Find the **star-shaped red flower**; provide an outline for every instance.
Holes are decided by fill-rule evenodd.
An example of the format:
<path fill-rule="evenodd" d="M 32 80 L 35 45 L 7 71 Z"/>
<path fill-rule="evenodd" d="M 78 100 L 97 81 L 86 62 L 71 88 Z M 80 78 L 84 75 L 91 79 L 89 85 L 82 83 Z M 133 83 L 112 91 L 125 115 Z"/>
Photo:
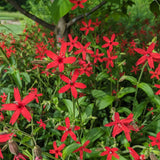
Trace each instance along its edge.
<path fill-rule="evenodd" d="M 116 59 L 117 59 L 118 56 L 112 56 L 111 57 L 110 52 L 111 51 L 107 50 L 107 56 L 109 57 L 105 58 L 107 57 L 103 58 L 103 62 L 104 61 L 108 62 L 106 64 L 106 68 L 109 69 L 109 65 L 111 65 L 111 67 L 115 67 L 114 66 L 113 60 Z"/>
<path fill-rule="evenodd" d="M 112 160 L 112 156 L 113 156 L 118 159 L 119 159 L 119 155 L 116 153 L 114 152 L 118 151 L 118 148 L 111 148 L 107 146 L 104 148 L 107 150 L 103 152 L 99 155 L 103 156 L 108 155 L 107 158 L 107 160 Z"/>
<path fill-rule="evenodd" d="M 70 2 L 76 4 L 70 9 L 72 10 L 76 9 L 79 5 L 80 8 L 84 8 L 84 7 L 82 3 L 84 3 L 88 0 L 70 0 Z"/>
<path fill-rule="evenodd" d="M 38 122 L 36 123 L 41 125 L 38 125 L 44 129 L 46 129 L 46 125 L 42 120 L 41 118 L 40 121 L 36 121 Z"/>
<path fill-rule="evenodd" d="M 136 65 L 139 65 L 145 63 L 147 60 L 150 68 L 154 68 L 154 61 L 156 60 L 160 60 L 160 54 L 156 53 L 153 52 L 154 49 L 156 44 L 155 43 L 151 43 L 151 45 L 146 49 L 148 50 L 146 50 L 139 48 L 138 48 L 133 49 L 140 54 L 144 55 L 139 59 L 138 60 L 136 63 Z"/>
<path fill-rule="evenodd" d="M 82 24 L 85 26 L 79 29 L 82 31 L 86 31 L 85 34 L 86 36 L 89 32 L 90 31 L 94 31 L 94 27 L 91 27 L 92 23 L 91 19 L 89 19 L 88 24 L 84 21 L 82 21 Z"/>
<path fill-rule="evenodd" d="M 54 67 L 59 67 L 59 71 L 62 72 L 64 69 L 64 64 L 68 64 L 67 63 L 71 64 L 75 62 L 76 60 L 76 58 L 74 57 L 67 57 L 66 59 L 65 55 L 66 49 L 67 48 L 65 43 L 62 43 L 61 49 L 59 55 L 56 54 L 49 50 L 46 51 L 47 56 L 54 60 L 54 61 L 50 63 L 47 65 L 47 69 Z"/>
<path fill-rule="evenodd" d="M 94 57 L 94 63 L 96 63 L 98 59 L 99 62 L 103 62 L 103 59 L 100 58 L 105 54 L 103 53 L 99 53 L 99 49 L 96 49 L 96 54 L 91 54 L 92 57 Z"/>
<path fill-rule="evenodd" d="M 72 132 L 80 129 L 80 127 L 78 126 L 73 126 L 75 127 L 71 126 L 70 127 L 70 122 L 69 117 L 66 117 L 65 119 L 66 127 L 64 126 L 58 126 L 58 128 L 56 129 L 60 130 L 65 131 L 61 139 L 61 142 L 64 142 L 66 139 L 69 134 L 75 142 L 77 140 L 77 138 L 74 132 Z"/>
<path fill-rule="evenodd" d="M 39 103 L 38 97 L 44 95 L 42 93 L 38 94 L 37 92 L 37 88 L 31 88 L 31 90 L 30 94 L 33 94 L 37 103 Z"/>
<path fill-rule="evenodd" d="M 129 147 L 128 148 L 130 153 L 134 159 L 135 160 L 145 160 L 145 155 L 141 155 L 139 156 L 135 150 L 133 148 Z"/>
<path fill-rule="evenodd" d="M 81 88 L 82 89 L 86 88 L 86 85 L 82 83 L 78 82 L 76 82 L 76 81 L 78 77 L 79 76 L 77 72 L 74 72 L 72 78 L 70 79 L 64 75 L 60 75 L 60 77 L 64 82 L 69 83 L 61 88 L 60 89 L 58 92 L 61 93 L 63 93 L 70 89 L 71 89 L 71 92 L 74 98 L 77 98 L 77 93 L 78 95 L 76 88 Z"/>
<path fill-rule="evenodd" d="M 91 142 L 88 140 L 83 144 L 84 145 L 80 147 L 73 152 L 74 153 L 79 151 L 80 153 L 80 159 L 83 160 L 83 152 L 91 153 L 92 151 L 89 149 L 85 147 Z M 79 143 L 80 145 L 80 142 L 76 142 Z"/>
<path fill-rule="evenodd" d="M 130 124 L 133 120 L 133 116 L 132 112 L 126 119 L 121 119 L 120 121 L 120 117 L 118 112 L 116 112 L 114 116 L 114 122 L 111 122 L 105 125 L 107 127 L 113 126 L 114 124 L 113 133 L 112 131 L 112 136 L 114 137 L 123 131 L 124 131 L 126 137 L 128 141 L 131 141 L 130 134 L 130 130 L 138 131 L 138 129 L 136 129 Z"/>
<path fill-rule="evenodd" d="M 51 154 L 55 154 L 55 158 L 58 158 L 58 156 L 62 157 L 62 153 L 60 152 L 65 146 L 65 144 L 63 144 L 58 147 L 57 146 L 56 141 L 53 142 L 53 147 L 54 149 L 49 150 L 50 155 Z"/>
<path fill-rule="evenodd" d="M 14 103 L 7 104 L 3 104 L 2 110 L 15 111 L 11 118 L 10 123 L 13 125 L 15 123 L 21 113 L 28 121 L 31 121 L 32 117 L 30 113 L 26 107 L 27 104 L 33 100 L 34 100 L 35 97 L 34 94 L 28 94 L 22 101 L 21 98 L 18 88 L 14 88 L 14 96 L 15 100 Z"/>
<path fill-rule="evenodd" d="M 157 145 L 160 151 L 160 132 L 158 132 L 156 137 L 150 136 L 149 137 L 150 140 L 152 140 L 151 145 L 153 146 Z"/>
<path fill-rule="evenodd" d="M 73 48 L 74 47 L 78 47 L 77 43 L 78 37 L 77 35 L 74 39 L 73 39 L 71 35 L 72 34 L 68 34 L 68 39 L 69 37 L 70 42 L 67 42 L 67 46 L 71 46 L 70 47 L 68 50 L 69 53 Z"/>
<path fill-rule="evenodd" d="M 111 38 L 111 40 L 107 37 L 103 36 L 103 40 L 107 42 L 106 44 L 102 45 L 102 49 L 103 48 L 109 47 L 109 51 L 112 51 L 113 47 L 113 46 L 117 46 L 119 43 L 118 42 L 114 42 L 115 36 L 115 34 L 113 34 Z"/>
<path fill-rule="evenodd" d="M 91 43 L 92 42 L 89 42 L 85 44 L 87 45 L 84 46 L 80 43 L 78 43 L 78 46 L 79 50 L 75 51 L 74 54 L 76 55 L 80 53 L 82 53 L 82 56 L 83 60 L 86 60 L 86 53 L 94 54 L 95 53 L 91 50 L 87 49 Z"/>
<path fill-rule="evenodd" d="M 160 89 L 160 85 L 159 84 L 155 84 L 154 86 Z M 159 90 L 154 94 L 159 95 L 160 94 L 160 90 Z"/>

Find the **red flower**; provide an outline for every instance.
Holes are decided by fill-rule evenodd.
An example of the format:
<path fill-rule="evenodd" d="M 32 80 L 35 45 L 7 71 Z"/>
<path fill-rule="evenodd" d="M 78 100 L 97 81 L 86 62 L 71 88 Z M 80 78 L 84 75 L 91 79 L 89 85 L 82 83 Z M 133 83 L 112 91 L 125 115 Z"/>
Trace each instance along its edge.
<path fill-rule="evenodd" d="M 132 66 L 132 68 L 131 72 L 134 72 L 136 75 L 138 70 L 139 72 L 138 66 L 136 67 Z"/>
<path fill-rule="evenodd" d="M 79 62 L 81 68 L 76 69 L 76 70 L 80 75 L 85 74 L 86 74 L 89 78 L 92 73 L 93 75 L 93 70 L 92 63 L 89 62 L 87 63 L 84 61 L 80 59 Z"/>
<path fill-rule="evenodd" d="M 54 60 L 54 61 L 50 63 L 47 65 L 47 69 L 54 67 L 58 67 L 57 66 L 59 67 L 59 71 L 62 72 L 64 69 L 64 64 L 68 64 L 67 63 L 71 64 L 75 62 L 76 60 L 76 58 L 74 57 L 67 57 L 66 59 L 65 55 L 66 49 L 66 45 L 64 42 L 61 47 L 61 49 L 59 55 L 57 55 L 51 51 L 49 50 L 46 51 L 47 56 Z"/>
<path fill-rule="evenodd" d="M 160 89 L 160 85 L 159 84 L 155 84 L 154 86 Z M 159 95 L 160 94 L 160 90 L 159 90 L 154 94 Z"/>
<path fill-rule="evenodd" d="M 31 90 L 30 94 L 33 94 L 35 99 L 36 99 L 36 102 L 39 103 L 38 97 L 44 95 L 42 93 L 38 94 L 37 93 L 37 88 L 31 88 Z"/>
<path fill-rule="evenodd" d="M 128 141 L 131 141 L 130 134 L 129 135 L 130 131 L 131 130 L 138 131 L 138 129 L 134 129 L 134 127 L 129 124 L 133 121 L 133 114 L 131 113 L 126 119 L 122 119 L 120 120 L 119 114 L 117 111 L 114 116 L 114 122 L 111 122 L 105 125 L 107 127 L 113 126 L 114 124 L 113 133 L 112 131 L 112 136 L 114 137 L 123 131 L 124 131 L 126 137 Z"/>
<path fill-rule="evenodd" d="M 68 50 L 69 53 L 73 48 L 74 47 L 78 47 L 77 43 L 78 37 L 77 35 L 73 40 L 71 34 L 68 34 L 68 39 L 69 37 L 70 42 L 67 42 L 67 46 L 71 46 L 70 47 Z"/>
<path fill-rule="evenodd" d="M 129 147 L 128 148 L 130 153 L 134 159 L 135 160 L 145 160 L 145 155 L 141 155 L 139 156 L 133 148 Z"/>
<path fill-rule="evenodd" d="M 72 10 L 76 9 L 79 5 L 80 8 L 84 8 L 85 7 L 81 4 L 84 3 L 88 0 L 70 0 L 70 2 L 76 4 L 70 9 Z"/>
<path fill-rule="evenodd" d="M 158 132 L 156 137 L 150 136 L 149 137 L 150 140 L 152 140 L 151 145 L 153 146 L 157 145 L 160 151 L 160 132 Z"/>
<path fill-rule="evenodd" d="M 107 150 L 103 152 L 99 155 L 103 156 L 108 155 L 107 158 L 107 160 L 112 160 L 112 156 L 113 156 L 118 159 L 119 159 L 119 155 L 116 153 L 114 152 L 118 151 L 118 148 L 111 148 L 107 146 L 104 148 Z"/>
<path fill-rule="evenodd" d="M 106 68 L 109 69 L 109 65 L 111 65 L 111 67 L 115 67 L 114 66 L 113 60 L 117 58 L 119 56 L 112 56 L 110 55 L 110 51 L 108 49 L 107 52 L 108 58 L 104 57 L 106 58 L 103 58 L 103 61 L 107 61 Z"/>
<path fill-rule="evenodd" d="M 71 92 L 74 98 L 77 98 L 77 92 L 76 88 L 81 88 L 82 89 L 86 88 L 86 85 L 82 83 L 76 82 L 76 81 L 78 77 L 79 76 L 77 72 L 74 72 L 72 77 L 71 80 L 67 77 L 64 75 L 60 75 L 60 77 L 64 82 L 68 83 L 68 84 L 64 86 L 57 92 L 62 93 L 63 93 L 70 89 L 71 87 Z"/>
<path fill-rule="evenodd" d="M 133 49 L 140 54 L 144 55 L 139 59 L 138 60 L 136 63 L 136 65 L 139 65 L 143 63 L 147 60 L 150 68 L 154 68 L 154 61 L 158 59 L 159 61 L 160 57 L 160 54 L 152 52 L 153 51 L 155 47 L 155 43 L 152 43 L 148 48 L 146 52 L 145 50 L 138 48 Z"/>
<path fill-rule="evenodd" d="M 2 103 L 6 103 L 5 102 L 7 98 L 7 96 L 4 92 L 3 95 L 0 96 L 2 98 L 1 102 L 2 100 Z"/>
<path fill-rule="evenodd" d="M 44 129 L 46 129 L 46 125 L 42 120 L 41 118 L 40 121 L 37 121 L 37 124 L 40 124 L 40 128 L 41 127 Z"/>
<path fill-rule="evenodd" d="M 88 24 L 86 22 L 82 21 L 82 24 L 85 26 L 79 29 L 82 31 L 86 31 L 85 34 L 86 36 L 89 32 L 90 31 L 94 31 L 94 29 L 95 28 L 91 27 L 92 22 L 91 19 L 89 19 Z"/>
<path fill-rule="evenodd" d="M 0 150 L 0 158 L 3 159 L 3 155 L 1 151 L 1 148 Z"/>
<path fill-rule="evenodd" d="M 83 152 L 91 153 L 92 151 L 89 149 L 85 147 L 91 142 L 88 140 L 83 144 L 84 145 L 80 147 L 73 152 L 74 153 L 80 151 L 80 159 L 83 160 Z M 79 141 L 78 143 L 80 144 Z"/>
<path fill-rule="evenodd" d="M 104 53 L 100 53 L 99 55 L 99 49 L 96 49 L 96 56 L 95 54 L 91 54 L 91 56 L 95 58 L 94 61 L 95 64 L 97 61 L 97 60 L 101 62 L 103 62 L 103 59 L 99 58 L 101 57 L 105 54 Z"/>
<path fill-rule="evenodd" d="M 26 160 L 26 157 L 28 159 L 30 158 L 25 155 L 21 153 L 17 153 L 19 154 L 15 155 L 13 160 L 18 160 L 23 159 L 21 160 Z"/>
<path fill-rule="evenodd" d="M 13 135 L 13 133 L 8 133 L 10 134 L 1 134 L 0 137 L 0 142 L 2 142 L 2 143 L 7 141 L 11 139 Z"/>
<path fill-rule="evenodd" d="M 91 50 L 87 49 L 91 43 L 92 42 L 88 42 L 84 47 L 81 43 L 78 43 L 78 47 L 79 45 L 78 49 L 79 47 L 80 49 L 73 53 L 76 55 L 80 53 L 82 53 L 83 60 L 86 60 L 86 53 L 94 54 L 95 53 Z"/>
<path fill-rule="evenodd" d="M 55 154 L 55 158 L 58 158 L 58 156 L 62 157 L 62 153 L 60 152 L 65 146 L 65 144 L 60 145 L 57 149 L 56 141 L 53 142 L 53 147 L 54 149 L 49 150 L 50 155 L 51 154 Z"/>
<path fill-rule="evenodd" d="M 15 111 L 11 118 L 10 123 L 13 125 L 15 123 L 21 113 L 29 122 L 32 118 L 31 115 L 27 108 L 26 107 L 27 104 L 33 100 L 35 99 L 33 98 L 35 98 L 33 94 L 30 94 L 26 96 L 22 101 L 21 98 L 18 88 L 14 88 L 14 95 L 15 101 L 14 103 L 6 104 L 1 105 L 3 106 L 2 110 Z"/>
<path fill-rule="evenodd" d="M 111 38 L 111 40 L 107 37 L 103 36 L 103 38 L 107 43 L 103 45 L 102 44 L 102 48 L 104 48 L 109 47 L 109 51 L 112 51 L 113 47 L 113 46 L 117 46 L 119 43 L 118 42 L 114 42 L 115 36 L 115 34 L 113 34 Z"/>
<path fill-rule="evenodd" d="M 75 127 L 70 126 L 70 122 L 69 117 L 66 117 L 65 119 L 66 127 L 62 126 L 58 126 L 58 128 L 56 129 L 60 130 L 65 131 L 61 139 L 61 142 L 64 142 L 66 139 L 69 134 L 75 142 L 77 140 L 77 138 L 74 132 L 73 133 L 73 129 L 75 131 L 80 129 L 80 127 L 78 126 L 73 126 Z"/>
<path fill-rule="evenodd" d="M 98 21 L 98 18 L 96 18 L 96 22 L 92 22 L 93 26 L 94 24 L 96 28 L 97 27 L 101 24 L 101 21 Z"/>
<path fill-rule="evenodd" d="M 3 121 L 4 119 L 4 117 L 1 111 L 0 114 L 0 121 Z"/>
<path fill-rule="evenodd" d="M 0 142 L 3 143 L 11 139 L 13 135 L 13 133 L 8 133 L 10 134 L 1 134 L 0 137 Z M 3 155 L 0 148 L 0 158 L 3 159 Z"/>

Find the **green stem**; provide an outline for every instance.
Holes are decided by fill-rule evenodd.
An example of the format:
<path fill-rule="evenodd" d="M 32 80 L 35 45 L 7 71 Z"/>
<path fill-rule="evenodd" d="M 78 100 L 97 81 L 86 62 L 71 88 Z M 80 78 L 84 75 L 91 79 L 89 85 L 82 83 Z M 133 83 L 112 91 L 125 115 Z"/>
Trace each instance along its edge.
<path fill-rule="evenodd" d="M 143 66 L 141 70 L 141 71 L 138 81 L 136 85 L 136 89 L 135 94 L 134 101 L 136 101 L 136 99 L 138 91 L 138 86 L 141 80 L 144 70 L 144 69 L 146 66 L 148 62 L 146 62 Z"/>
<path fill-rule="evenodd" d="M 34 138 L 34 134 L 33 136 L 34 131 L 33 122 L 33 116 L 32 114 L 31 125 L 31 131 L 32 141 L 32 145 L 35 146 L 36 144 L 36 140 Z M 35 155 L 34 154 L 34 150 L 32 150 L 32 155 L 34 160 Z"/>
<path fill-rule="evenodd" d="M 75 122 L 75 100 L 73 96 L 72 96 L 73 108 L 73 118 Z"/>

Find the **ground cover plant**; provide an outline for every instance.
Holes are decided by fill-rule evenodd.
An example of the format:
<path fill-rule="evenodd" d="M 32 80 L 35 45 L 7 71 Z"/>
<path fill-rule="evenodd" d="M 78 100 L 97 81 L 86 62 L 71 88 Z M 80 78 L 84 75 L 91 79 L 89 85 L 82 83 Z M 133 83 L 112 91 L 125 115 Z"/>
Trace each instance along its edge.
<path fill-rule="evenodd" d="M 0 33 L 0 101 L 0 127 L 1 131 L 0 136 L 0 159 L 36 159 L 34 160 L 62 159 L 67 160 L 78 159 L 125 160 L 131 159 L 138 160 L 156 160 L 160 158 L 160 117 L 159 113 L 160 109 L 160 86 L 159 82 L 160 70 L 160 50 L 159 46 L 160 30 L 160 25 L 159 21 L 155 19 L 153 26 L 149 19 L 137 19 L 133 27 L 129 27 L 122 21 L 112 21 L 113 14 L 110 16 L 106 15 L 97 17 L 93 16 L 83 18 L 71 31 L 67 36 L 68 40 L 61 38 L 57 39 L 56 33 L 45 28 L 36 23 L 32 25 L 27 24 L 21 35 Z M 75 12 L 76 8 L 82 11 L 86 6 L 87 0 L 77 1 L 69 0 L 72 4 L 71 11 Z"/>

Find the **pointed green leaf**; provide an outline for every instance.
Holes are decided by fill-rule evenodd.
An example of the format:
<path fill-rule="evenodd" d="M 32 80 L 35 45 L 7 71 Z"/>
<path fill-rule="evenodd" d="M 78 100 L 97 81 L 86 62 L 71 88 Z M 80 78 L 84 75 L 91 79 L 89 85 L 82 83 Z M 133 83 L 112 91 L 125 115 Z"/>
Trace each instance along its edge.
<path fill-rule="evenodd" d="M 68 156 L 74 151 L 83 145 L 80 144 L 74 143 L 70 145 L 65 148 L 64 147 L 63 154 L 63 159 L 64 159 Z"/>
<path fill-rule="evenodd" d="M 119 82 L 121 82 L 125 80 L 131 81 L 130 82 L 134 85 L 138 84 L 137 83 L 137 79 L 135 77 L 131 76 L 123 75 L 125 76 L 122 76 L 119 80 Z"/>
<path fill-rule="evenodd" d="M 71 9 L 71 7 L 74 5 L 68 0 L 54 0 L 53 4 L 52 2 L 51 10 L 53 18 L 54 23 L 57 24 L 60 18 L 67 14 Z"/>
<path fill-rule="evenodd" d="M 15 82 L 18 87 L 18 88 L 22 88 L 22 84 L 20 75 L 19 70 L 16 70 L 11 74 Z"/>
<path fill-rule="evenodd" d="M 86 140 L 91 140 L 89 141 L 93 142 L 99 138 L 104 134 L 104 130 L 99 127 L 100 128 L 94 128 L 89 130 L 89 132 L 86 137 Z"/>
<path fill-rule="evenodd" d="M 141 115 L 143 111 L 147 106 L 148 102 L 147 101 L 143 101 L 145 102 L 142 102 L 139 104 L 133 107 L 133 109 L 134 119 L 137 120 Z"/>
<path fill-rule="evenodd" d="M 22 77 L 22 78 L 26 83 L 30 83 L 31 82 L 29 74 L 25 72 L 23 72 L 21 73 Z"/>
<path fill-rule="evenodd" d="M 86 111 L 81 114 L 82 120 L 83 125 L 84 124 L 88 124 L 86 123 L 88 122 L 90 117 L 92 116 L 92 113 L 94 105 L 93 103 L 89 105 L 88 105 L 86 109 L 84 110 Z"/>
<path fill-rule="evenodd" d="M 97 89 L 91 91 L 92 96 L 96 98 L 100 98 L 106 95 L 106 93 L 105 92 L 101 90 L 95 90 Z"/>
<path fill-rule="evenodd" d="M 131 87 L 127 87 L 122 89 L 117 93 L 118 98 L 121 98 L 126 95 L 130 93 L 133 93 L 137 90 L 135 88 Z"/>
<path fill-rule="evenodd" d="M 104 98 L 98 99 L 96 101 L 96 105 L 98 106 L 99 110 L 103 109 L 107 107 L 112 104 L 115 99 L 115 97 L 113 96 L 107 95 L 103 97 Z"/>
<path fill-rule="evenodd" d="M 72 115 L 73 117 L 73 102 L 71 100 L 67 99 L 63 99 L 63 102 L 67 108 L 71 116 Z M 75 116 L 77 117 L 79 113 L 76 107 L 75 109 Z"/>
<path fill-rule="evenodd" d="M 106 79 L 110 76 L 105 72 L 102 72 L 98 74 L 96 78 L 96 81 L 100 81 L 104 79 Z"/>
<path fill-rule="evenodd" d="M 125 107 L 119 107 L 117 110 L 118 113 L 127 113 L 128 116 L 132 111 L 129 109 Z"/>
<path fill-rule="evenodd" d="M 149 98 L 153 98 L 154 97 L 154 93 L 151 87 L 146 83 L 143 82 L 138 84 L 138 88 L 140 88 L 147 94 Z"/>

